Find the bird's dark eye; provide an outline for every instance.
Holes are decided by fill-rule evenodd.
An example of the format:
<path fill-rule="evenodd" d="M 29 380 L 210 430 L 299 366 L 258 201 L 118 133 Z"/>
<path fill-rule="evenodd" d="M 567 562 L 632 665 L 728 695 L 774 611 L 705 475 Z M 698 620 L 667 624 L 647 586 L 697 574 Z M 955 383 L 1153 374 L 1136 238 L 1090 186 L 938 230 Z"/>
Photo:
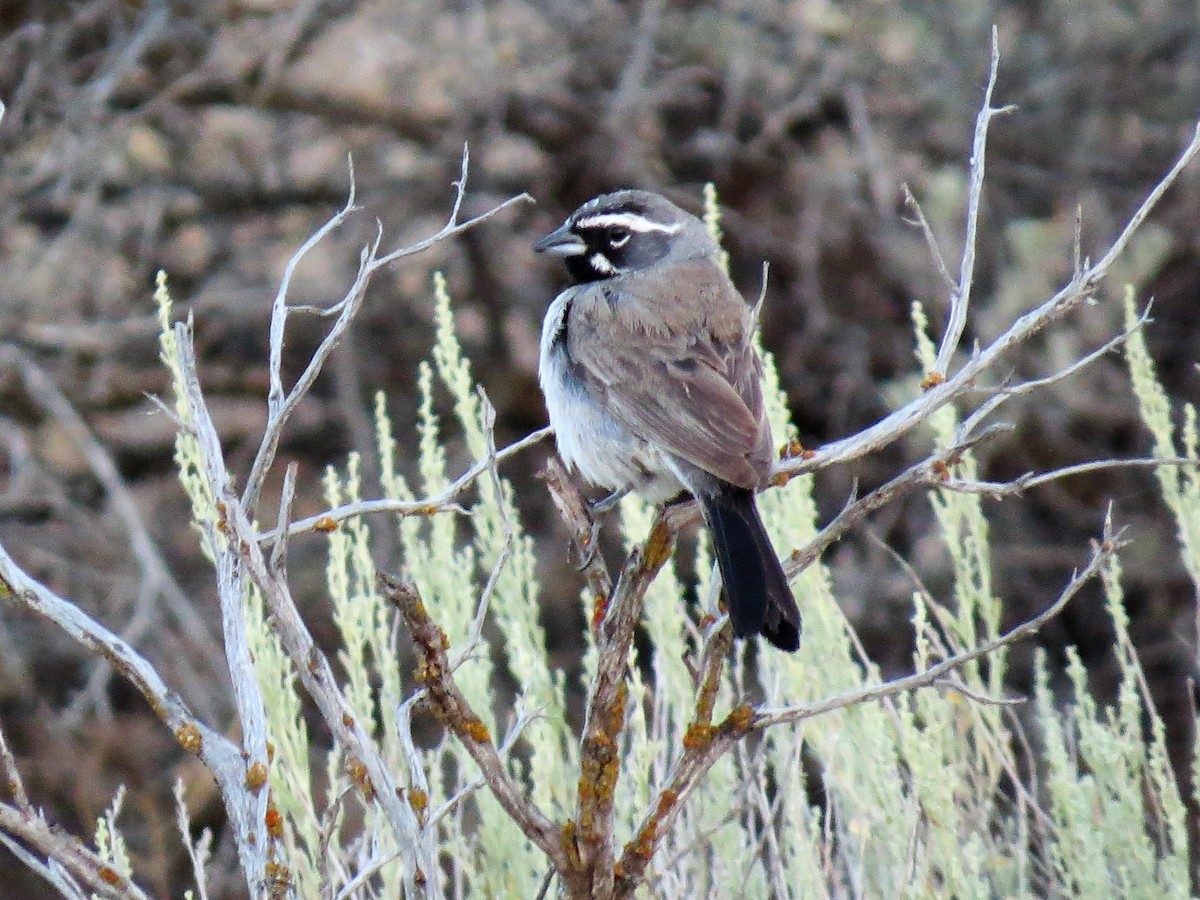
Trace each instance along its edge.
<path fill-rule="evenodd" d="M 608 235 L 610 246 L 617 250 L 622 247 L 630 241 L 631 232 L 626 228 L 618 226 L 610 228 Z"/>

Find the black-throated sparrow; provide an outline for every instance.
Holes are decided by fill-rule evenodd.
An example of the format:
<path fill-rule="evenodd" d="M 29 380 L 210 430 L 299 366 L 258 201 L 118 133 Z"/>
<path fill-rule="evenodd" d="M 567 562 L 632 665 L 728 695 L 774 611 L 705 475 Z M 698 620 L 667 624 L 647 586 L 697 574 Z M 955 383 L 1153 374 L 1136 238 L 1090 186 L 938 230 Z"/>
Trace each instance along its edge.
<path fill-rule="evenodd" d="M 752 313 L 719 264 L 719 249 L 703 222 L 657 194 L 627 190 L 600 196 L 578 208 L 563 225 L 534 246 L 536 250 L 562 256 L 576 284 L 559 294 L 547 311 L 541 339 L 539 377 L 561 456 L 590 482 L 614 490 L 632 489 L 651 502 L 662 503 L 687 490 L 699 501 L 711 533 L 735 634 L 744 637 L 759 633 L 778 648 L 791 651 L 799 646 L 800 613 L 758 513 L 753 495 L 769 478 L 773 446 L 762 397 L 762 364 L 752 344 Z"/>

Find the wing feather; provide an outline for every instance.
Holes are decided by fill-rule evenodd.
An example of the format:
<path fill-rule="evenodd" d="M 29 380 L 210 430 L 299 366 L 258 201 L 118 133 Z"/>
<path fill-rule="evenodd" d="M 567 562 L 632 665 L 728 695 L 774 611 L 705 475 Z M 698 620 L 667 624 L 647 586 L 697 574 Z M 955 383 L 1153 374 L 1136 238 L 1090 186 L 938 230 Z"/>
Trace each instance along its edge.
<path fill-rule="evenodd" d="M 770 438 L 764 415 L 761 391 L 761 363 L 748 337 L 749 313 L 744 302 L 720 272 L 720 279 L 701 280 L 698 290 L 722 291 L 717 303 L 698 303 L 696 298 L 667 297 L 675 303 L 665 311 L 653 309 L 645 294 L 627 285 L 615 297 L 611 289 L 575 299 L 569 331 L 569 353 L 578 366 L 589 391 L 627 428 L 660 448 L 725 481 L 751 489 L 761 486 L 770 465 Z M 695 322 L 680 321 L 687 309 L 705 309 L 709 314 Z"/>

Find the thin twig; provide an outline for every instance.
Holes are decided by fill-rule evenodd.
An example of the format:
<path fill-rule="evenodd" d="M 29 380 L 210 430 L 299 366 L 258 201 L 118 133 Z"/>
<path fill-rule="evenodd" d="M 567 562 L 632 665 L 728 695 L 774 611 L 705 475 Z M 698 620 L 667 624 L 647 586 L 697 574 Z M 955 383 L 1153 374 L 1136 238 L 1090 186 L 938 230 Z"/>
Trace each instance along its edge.
<path fill-rule="evenodd" d="M 916 224 L 920 229 L 924 238 L 938 274 L 947 290 L 952 294 L 957 290 L 957 284 L 950 272 L 936 237 L 927 219 L 919 202 L 912 193 L 908 185 L 904 183 L 903 190 L 906 205 L 912 209 L 916 217 Z"/>
<path fill-rule="evenodd" d="M 945 378 L 952 358 L 958 347 L 965 326 L 974 276 L 978 224 L 985 170 L 987 132 L 992 117 L 1014 110 L 1012 106 L 993 108 L 991 104 L 1000 61 L 998 29 L 992 26 L 992 52 L 987 85 L 982 106 L 976 120 L 971 157 L 964 245 L 959 279 L 950 299 L 950 312 L 946 329 L 935 363 L 934 372 Z"/>
<path fill-rule="evenodd" d="M 361 516 L 383 513 L 402 516 L 425 516 L 441 512 L 466 512 L 453 501 L 489 469 L 490 460 L 486 457 L 477 462 L 436 496 L 414 501 L 404 501 L 389 499 L 361 501 L 337 507 L 292 523 L 287 528 L 287 535 L 292 536 L 308 532 L 325 532 L 338 523 Z M 546 426 L 496 452 L 495 460 L 499 462 L 539 442 L 554 432 Z M 268 547 L 278 539 L 280 530 L 274 529 L 257 535 L 257 541 Z"/>
<path fill-rule="evenodd" d="M 245 642 L 240 586 L 237 605 L 226 610 L 225 595 L 235 596 L 230 587 L 248 576 L 262 594 L 274 631 L 288 655 L 307 693 L 311 696 L 335 738 L 355 767 L 360 766 L 366 777 L 357 780 L 366 797 L 377 801 L 405 852 L 411 855 L 404 872 L 409 892 L 415 891 L 414 872 L 421 869 L 436 892 L 440 877 L 429 843 L 417 841 L 419 826 L 410 804 L 397 794 L 394 779 L 376 745 L 341 690 L 327 656 L 320 650 L 297 608 L 284 572 L 274 571 L 265 556 L 247 512 L 234 493 L 213 423 L 201 395 L 191 330 L 183 323 L 176 324 L 176 337 L 191 423 L 197 438 L 208 482 L 224 518 L 219 524 L 225 548 L 216 559 L 230 665 L 240 712 L 245 709 L 242 725 L 251 762 L 267 762 L 265 743 L 265 713 L 259 712 L 262 702 Z M 269 839 L 265 833 L 255 844 L 266 848 Z M 260 795 L 265 804 L 267 792 L 263 790 Z M 263 827 L 261 815 L 255 827 Z"/>
<path fill-rule="evenodd" d="M 35 813 L 25 789 L 21 775 L 2 728 L 0 728 L 0 769 L 3 775 L 4 783 L 12 797 L 17 809 L 26 814 L 31 815 Z"/>
<path fill-rule="evenodd" d="M 963 493 L 981 494 L 995 498 L 1018 494 L 1050 482 L 1083 474 L 1119 468 L 1155 468 L 1159 466 L 1171 466 L 1194 467 L 1200 465 L 1196 459 L 1184 458 L 1153 459 L 1149 458 L 1096 460 L 1062 467 L 1041 473 L 1028 473 L 1006 482 L 993 482 L 952 478 L 938 484 L 947 490 Z"/>
<path fill-rule="evenodd" d="M 194 602 L 176 581 L 164 556 L 151 534 L 137 502 L 108 450 L 98 441 L 87 423 L 50 375 L 27 354 L 11 344 L 0 348 L 0 361 L 15 368 L 30 396 L 57 422 L 80 451 L 103 488 L 113 513 L 120 522 L 141 575 L 149 590 L 143 591 L 121 636 L 135 645 L 152 629 L 157 618 L 155 601 L 161 601 L 162 607 L 179 626 L 202 666 L 211 673 L 213 661 L 221 659 L 222 651 L 206 622 L 199 616 Z M 176 660 L 176 664 L 185 664 L 197 684 L 205 681 L 192 666 L 190 658 Z M 212 696 L 210 691 L 197 692 L 197 700 L 202 703 Z M 102 674 L 90 676 L 89 682 L 106 676 Z"/>
<path fill-rule="evenodd" d="M 788 722 L 796 722 L 861 703 L 881 699 L 928 686 L 965 665 L 1034 634 L 1048 621 L 1059 613 L 1084 585 L 1100 572 L 1105 562 L 1125 544 L 1122 533 L 1105 536 L 1095 547 L 1087 565 L 1073 576 L 1055 601 L 1040 613 L 1003 634 L 940 662 L 921 672 L 876 685 L 870 685 L 833 697 L 798 706 L 769 710 L 757 709 L 750 727 L 757 730 Z"/>
<path fill-rule="evenodd" d="M 296 482 L 299 466 L 294 460 L 286 467 L 280 500 L 276 532 L 282 536 L 274 545 L 270 559 L 270 568 L 277 573 L 285 573 L 287 562 L 288 536 L 287 525 L 291 518 L 291 511 L 295 496 Z"/>
<path fill-rule="evenodd" d="M 612 583 L 611 576 L 600 551 L 597 528 L 579 491 L 572 483 L 557 456 L 550 456 L 542 476 L 547 485 L 552 502 L 563 520 L 572 531 L 572 540 L 582 568 L 592 594 L 592 617 L 590 623 L 594 634 L 606 615 L 608 605 L 612 596 Z"/>
<path fill-rule="evenodd" d="M 782 724 L 798 722 L 867 702 L 880 701 L 900 694 L 935 685 L 965 665 L 1033 634 L 1050 619 L 1059 613 L 1084 585 L 1099 573 L 1108 559 L 1124 545 L 1121 534 L 1112 535 L 1106 532 L 1102 540 L 1096 543 L 1089 563 L 1071 578 L 1056 600 L 1042 612 L 1004 634 L 942 661 L 919 673 L 878 684 L 871 684 L 840 695 L 792 707 L 751 709 L 744 706 L 735 708 L 721 723 L 703 736 L 704 740 L 686 749 L 675 764 L 659 796 L 665 800 L 644 818 L 635 839 L 628 844 L 617 866 L 619 873 L 617 897 L 629 897 L 640 882 L 660 836 L 669 830 L 683 803 L 711 767 L 739 741 L 748 734 Z"/>
<path fill-rule="evenodd" d="M 182 779 L 176 779 L 174 789 L 176 812 L 176 824 L 187 852 L 192 869 L 193 880 L 198 896 L 198 900 L 208 900 L 206 867 L 210 854 L 212 835 L 211 831 L 205 827 L 198 841 L 194 842 L 191 835 L 191 818 L 184 797 L 184 784 Z"/>
<path fill-rule="evenodd" d="M 329 308 L 337 314 L 326 335 L 291 388 L 285 392 L 282 383 L 282 350 L 288 308 L 286 298 L 292 275 L 301 258 L 319 241 L 342 223 L 353 209 L 354 185 L 352 180 L 347 204 L 305 243 L 287 264 L 273 307 L 270 334 L 270 391 L 268 401 L 268 422 L 241 498 L 243 508 L 252 512 L 256 507 L 266 475 L 275 458 L 284 428 L 300 400 L 308 394 L 334 348 L 358 312 L 373 276 L 381 269 L 405 257 L 419 253 L 492 217 L 515 203 L 532 200 L 526 193 L 510 198 L 481 214 L 460 222 L 459 215 L 465 195 L 469 156 L 464 148 L 459 181 L 454 182 L 455 194 L 450 215 L 441 229 L 430 237 L 380 256 L 381 235 L 377 236 L 361 253 L 358 274 L 342 299 Z"/>

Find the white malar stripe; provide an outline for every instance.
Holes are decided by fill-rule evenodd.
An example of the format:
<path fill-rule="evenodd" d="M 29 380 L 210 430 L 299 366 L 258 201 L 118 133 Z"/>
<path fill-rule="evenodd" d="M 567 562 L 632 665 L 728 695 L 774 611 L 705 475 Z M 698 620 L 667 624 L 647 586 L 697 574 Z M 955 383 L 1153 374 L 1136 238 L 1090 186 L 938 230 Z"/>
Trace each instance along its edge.
<path fill-rule="evenodd" d="M 600 253 L 596 253 L 591 256 L 589 261 L 594 269 L 599 272 L 608 275 L 615 274 L 618 270 L 604 254 Z"/>
<path fill-rule="evenodd" d="M 641 233 L 650 232 L 659 232 L 667 234 L 674 234 L 682 229 L 683 223 L 677 223 L 669 225 L 656 222 L 638 214 L 630 213 L 603 213 L 583 217 L 575 223 L 574 228 L 587 228 L 617 226 Z"/>

